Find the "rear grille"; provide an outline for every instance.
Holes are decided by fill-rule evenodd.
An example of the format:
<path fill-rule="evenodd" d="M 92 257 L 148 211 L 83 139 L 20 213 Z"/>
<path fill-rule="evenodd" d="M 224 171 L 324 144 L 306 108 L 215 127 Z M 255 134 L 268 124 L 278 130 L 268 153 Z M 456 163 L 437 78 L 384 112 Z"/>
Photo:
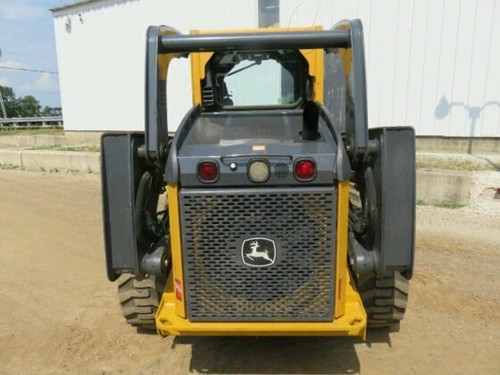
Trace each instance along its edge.
<path fill-rule="evenodd" d="M 188 317 L 191 321 L 324 321 L 333 320 L 336 208 L 336 189 L 332 187 L 322 188 L 252 189 L 182 190 L 180 199 L 182 224 L 185 288 Z M 263 244 L 275 242 L 276 248 L 275 264 L 263 267 L 261 259 L 256 262 L 261 266 L 251 266 L 243 264 L 242 243 L 254 243 L 254 238 Z M 258 251 L 273 251 L 269 246 Z"/>

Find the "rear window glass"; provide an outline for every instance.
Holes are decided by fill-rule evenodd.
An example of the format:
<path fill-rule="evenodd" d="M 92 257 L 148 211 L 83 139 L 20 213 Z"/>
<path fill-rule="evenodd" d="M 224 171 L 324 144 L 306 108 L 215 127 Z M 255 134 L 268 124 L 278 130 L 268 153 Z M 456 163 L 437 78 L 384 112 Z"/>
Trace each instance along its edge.
<path fill-rule="evenodd" d="M 218 107 L 273 106 L 295 106 L 300 104 L 304 95 L 305 87 L 305 60 L 297 51 L 275 51 L 271 52 L 231 52 L 215 54 L 209 66 L 214 80 L 214 98 Z"/>

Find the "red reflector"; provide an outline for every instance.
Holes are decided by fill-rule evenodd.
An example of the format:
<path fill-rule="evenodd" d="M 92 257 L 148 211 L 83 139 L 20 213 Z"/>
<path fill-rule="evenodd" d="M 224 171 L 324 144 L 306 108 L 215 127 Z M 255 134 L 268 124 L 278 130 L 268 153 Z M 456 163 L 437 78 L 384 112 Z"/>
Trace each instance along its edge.
<path fill-rule="evenodd" d="M 198 175 L 200 179 L 204 182 L 214 182 L 218 177 L 218 168 L 216 163 L 215 162 L 211 162 L 207 161 L 209 162 L 203 162 L 198 165 Z"/>
<path fill-rule="evenodd" d="M 181 282 L 177 279 L 175 279 L 175 295 L 177 300 L 182 301 L 182 287 Z"/>
<path fill-rule="evenodd" d="M 316 171 L 314 162 L 310 160 L 301 160 L 296 163 L 295 168 L 295 174 L 298 180 L 311 180 L 315 175 Z"/>

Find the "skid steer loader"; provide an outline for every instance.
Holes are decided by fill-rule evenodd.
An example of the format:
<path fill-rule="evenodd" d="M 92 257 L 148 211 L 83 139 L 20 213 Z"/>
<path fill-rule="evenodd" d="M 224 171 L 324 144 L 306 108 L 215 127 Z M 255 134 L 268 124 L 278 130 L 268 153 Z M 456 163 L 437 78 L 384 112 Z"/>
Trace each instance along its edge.
<path fill-rule="evenodd" d="M 409 127 L 368 128 L 362 22 L 355 20 L 341 22 L 328 31 L 322 27 L 209 32 L 195 31 L 185 36 L 166 26 L 152 26 L 147 30 L 145 118 L 145 132 L 109 133 L 102 136 L 102 187 L 106 262 L 109 281 L 118 280 L 119 299 L 126 321 L 135 327 L 156 329 L 160 335 L 298 335 L 365 336 L 367 328 L 399 324 L 406 310 L 409 280 L 413 275 L 415 202 L 415 151 L 414 130 Z M 191 58 L 193 106 L 172 136 L 167 123 L 166 87 L 168 67 L 173 58 Z"/>

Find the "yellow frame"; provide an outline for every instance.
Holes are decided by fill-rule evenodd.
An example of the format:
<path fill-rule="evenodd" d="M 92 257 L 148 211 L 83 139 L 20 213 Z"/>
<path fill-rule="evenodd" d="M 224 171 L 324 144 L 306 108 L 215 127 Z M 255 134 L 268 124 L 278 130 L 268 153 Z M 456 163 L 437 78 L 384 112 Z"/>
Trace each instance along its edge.
<path fill-rule="evenodd" d="M 186 317 L 183 284 L 181 230 L 178 197 L 178 186 L 169 184 L 167 187 L 169 207 L 172 262 L 172 271 L 163 294 L 156 316 L 156 324 L 158 332 L 161 336 L 176 335 L 216 335 L 281 336 L 292 335 L 301 336 L 356 336 L 365 339 L 367 318 L 360 296 L 355 287 L 347 265 L 347 244 L 349 181 L 340 181 L 338 185 L 337 251 L 336 273 L 335 319 L 331 322 L 190 322 Z M 178 298 L 178 289 L 176 294 L 175 280 L 180 281 L 182 289 L 182 299 Z"/>
<path fill-rule="evenodd" d="M 347 262 L 349 193 L 349 181 L 338 181 L 337 233 L 337 257 L 335 267 L 335 303 L 334 320 L 330 322 L 190 322 L 186 317 L 182 255 L 182 249 L 178 186 L 173 184 L 167 186 L 169 216 L 170 220 L 170 241 L 172 257 L 172 269 L 156 315 L 156 324 L 158 332 L 161 336 L 174 335 L 218 335 L 284 336 L 288 335 L 305 336 L 356 336 L 365 339 L 366 335 L 367 317 L 359 294 L 353 282 Z M 309 75 L 313 77 L 313 99 L 323 103 L 323 51 L 319 49 L 301 50 L 309 65 Z M 212 52 L 191 53 L 191 68 L 194 105 L 201 103 L 201 88 L 199 83 L 205 76 L 205 66 L 212 55 Z M 319 26 L 311 28 L 240 30 L 211 31 L 211 33 L 252 32 L 322 30 Z M 192 34 L 209 33 L 204 31 L 192 30 Z M 342 58 L 349 59 L 349 51 Z"/>

